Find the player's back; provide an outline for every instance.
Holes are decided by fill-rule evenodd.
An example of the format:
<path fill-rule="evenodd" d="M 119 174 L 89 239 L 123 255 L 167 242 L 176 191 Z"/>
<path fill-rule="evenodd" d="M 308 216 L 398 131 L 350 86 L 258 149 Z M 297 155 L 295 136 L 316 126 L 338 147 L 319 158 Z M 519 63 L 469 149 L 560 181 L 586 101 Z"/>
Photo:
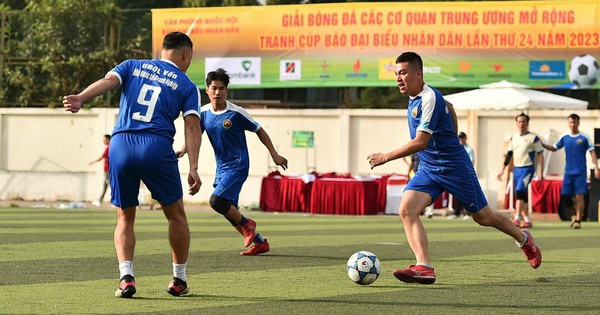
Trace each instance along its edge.
<path fill-rule="evenodd" d="M 123 62 L 108 73 L 119 77 L 123 91 L 121 96 L 118 120 L 113 133 L 124 132 L 147 132 L 173 138 L 175 134 L 175 128 L 173 122 L 182 112 L 186 114 L 190 112 L 194 112 L 199 115 L 200 97 L 198 89 L 191 79 L 172 62 L 167 60 L 135 60 L 131 59 Z"/>

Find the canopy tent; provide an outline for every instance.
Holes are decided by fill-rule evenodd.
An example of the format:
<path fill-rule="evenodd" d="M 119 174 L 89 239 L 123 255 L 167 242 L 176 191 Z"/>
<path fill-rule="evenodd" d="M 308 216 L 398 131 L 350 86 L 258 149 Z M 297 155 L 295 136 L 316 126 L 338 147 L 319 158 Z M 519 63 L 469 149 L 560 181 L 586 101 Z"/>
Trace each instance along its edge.
<path fill-rule="evenodd" d="M 499 82 L 483 85 L 478 89 L 448 95 L 444 96 L 446 100 L 453 104 L 455 109 L 466 110 L 525 110 L 548 109 L 562 109 L 583 110 L 587 109 L 588 102 L 572 98 L 535 90 L 529 89 L 524 85 L 503 80 Z"/>

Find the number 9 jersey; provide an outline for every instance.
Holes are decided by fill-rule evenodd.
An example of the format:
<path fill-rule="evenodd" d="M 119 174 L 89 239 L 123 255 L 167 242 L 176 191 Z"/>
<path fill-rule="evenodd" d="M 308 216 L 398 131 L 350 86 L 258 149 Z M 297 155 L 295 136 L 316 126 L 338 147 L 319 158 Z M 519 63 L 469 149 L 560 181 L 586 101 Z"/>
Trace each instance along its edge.
<path fill-rule="evenodd" d="M 107 73 L 107 75 L 114 75 L 119 79 L 122 89 L 118 119 L 112 135 L 122 132 L 147 132 L 168 137 L 172 142 L 176 130 L 173 122 L 182 112 L 184 116 L 191 114 L 199 116 L 200 100 L 199 90 L 194 82 L 170 60 L 137 60 L 131 59 L 123 62 Z"/>

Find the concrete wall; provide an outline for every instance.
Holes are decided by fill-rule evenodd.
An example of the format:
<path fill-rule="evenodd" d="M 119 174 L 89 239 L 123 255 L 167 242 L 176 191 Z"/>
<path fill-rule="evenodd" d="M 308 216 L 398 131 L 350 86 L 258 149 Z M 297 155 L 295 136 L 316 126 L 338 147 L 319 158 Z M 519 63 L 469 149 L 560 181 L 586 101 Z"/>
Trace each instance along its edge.
<path fill-rule="evenodd" d="M 102 162 L 88 167 L 89 162 L 99 157 L 103 151 L 102 136 L 113 129 L 118 109 L 99 109 L 83 110 L 76 114 L 67 113 L 60 109 L 0 109 L 0 200 L 18 199 L 47 201 L 68 200 L 96 200 L 102 189 Z M 387 152 L 402 146 L 409 138 L 405 110 L 331 109 L 323 110 L 249 109 L 250 113 L 268 132 L 279 152 L 289 160 L 289 168 L 284 174 L 302 174 L 314 168 L 320 172 L 337 172 L 358 175 L 396 173 L 406 173 L 408 167 L 401 161 L 394 161 L 371 171 L 366 159 L 368 153 Z M 502 199 L 504 188 L 495 178 L 502 165 L 505 142 L 509 135 L 516 132 L 514 118 L 521 111 L 459 111 L 459 130 L 466 132 L 476 153 L 476 170 L 493 209 L 497 207 L 497 200 Z M 267 151 L 254 134 L 247 133 L 251 162 L 250 176 L 239 199 L 242 205 L 258 204 L 261 180 L 274 166 Z M 553 142 L 563 133 L 568 131 L 567 117 L 572 111 L 530 111 L 530 130 Z M 200 158 L 200 173 L 203 183 L 199 195 L 183 197 L 186 202 L 206 202 L 212 192 L 215 164 L 211 145 L 204 135 Z M 311 149 L 291 147 L 293 130 L 315 131 L 315 147 Z M 594 128 L 600 128 L 599 111 L 584 111 L 577 113 L 582 117 L 581 130 L 593 137 Z M 548 174 L 562 175 L 564 166 L 564 151 L 548 154 Z M 176 125 L 178 132 L 174 142 L 175 150 L 183 145 L 183 120 L 178 118 Z M 181 177 L 185 184 L 188 168 L 187 159 L 180 160 Z"/>

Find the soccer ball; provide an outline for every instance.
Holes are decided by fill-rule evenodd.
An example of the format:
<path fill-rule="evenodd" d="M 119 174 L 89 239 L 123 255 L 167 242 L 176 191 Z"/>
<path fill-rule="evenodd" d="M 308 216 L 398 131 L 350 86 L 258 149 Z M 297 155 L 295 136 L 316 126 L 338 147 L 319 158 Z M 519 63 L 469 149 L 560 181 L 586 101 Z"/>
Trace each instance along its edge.
<path fill-rule="evenodd" d="M 366 251 L 360 251 L 355 253 L 348 259 L 347 266 L 347 273 L 350 279 L 356 283 L 362 285 L 368 285 L 374 282 L 379 276 L 381 268 L 381 264 L 378 258 L 372 252 Z"/>
<path fill-rule="evenodd" d="M 568 74 L 570 81 L 575 84 L 576 88 L 588 88 L 593 86 L 597 84 L 600 73 L 600 66 L 597 61 L 596 58 L 588 54 L 583 55 L 579 55 L 573 58 L 571 62 Z"/>

